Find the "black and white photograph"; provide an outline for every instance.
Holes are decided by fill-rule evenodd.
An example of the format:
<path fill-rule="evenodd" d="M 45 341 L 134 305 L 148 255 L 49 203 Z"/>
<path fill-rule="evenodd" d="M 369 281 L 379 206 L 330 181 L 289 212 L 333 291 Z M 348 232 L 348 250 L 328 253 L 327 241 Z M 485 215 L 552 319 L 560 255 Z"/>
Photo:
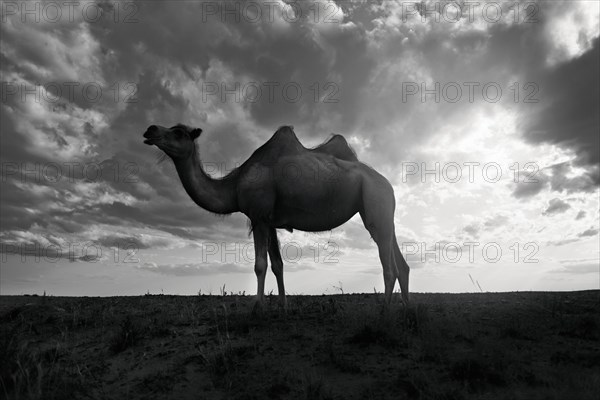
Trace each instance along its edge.
<path fill-rule="evenodd" d="M 575 400 L 598 399 L 600 387 L 600 0 L 0 0 L 0 398 L 11 400 L 137 399 L 334 400 Z"/>

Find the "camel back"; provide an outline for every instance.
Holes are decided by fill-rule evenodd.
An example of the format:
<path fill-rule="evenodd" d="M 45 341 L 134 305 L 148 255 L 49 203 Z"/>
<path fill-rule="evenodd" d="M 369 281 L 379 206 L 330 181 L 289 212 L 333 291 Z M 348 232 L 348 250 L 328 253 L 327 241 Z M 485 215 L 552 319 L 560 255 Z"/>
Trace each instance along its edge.
<path fill-rule="evenodd" d="M 255 152 L 255 155 L 260 157 L 263 160 L 267 159 L 272 160 L 283 155 L 296 153 L 305 151 L 329 154 L 339 159 L 350 161 L 358 161 L 356 154 L 342 135 L 334 134 L 327 140 L 323 143 L 313 148 L 306 148 L 298 139 L 294 131 L 292 126 L 281 126 L 268 141 Z"/>

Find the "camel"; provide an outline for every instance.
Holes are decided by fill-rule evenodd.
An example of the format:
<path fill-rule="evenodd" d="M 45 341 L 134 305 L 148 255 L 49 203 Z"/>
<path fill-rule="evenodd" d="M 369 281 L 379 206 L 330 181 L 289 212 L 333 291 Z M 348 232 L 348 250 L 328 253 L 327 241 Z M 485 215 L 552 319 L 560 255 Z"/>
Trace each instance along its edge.
<path fill-rule="evenodd" d="M 359 161 L 343 136 L 334 135 L 322 145 L 309 150 L 301 144 L 291 126 L 281 126 L 267 142 L 256 150 L 247 161 L 224 177 L 217 179 L 211 177 L 203 170 L 195 142 L 203 130 L 180 124 L 168 128 L 152 124 L 143 135 L 145 144 L 155 145 L 172 159 L 185 191 L 196 204 L 209 212 L 220 214 L 243 213 L 248 217 L 255 248 L 255 273 L 257 277 L 257 294 L 255 306 L 260 307 L 263 302 L 265 278 L 268 265 L 267 254 L 277 282 L 280 305 L 287 308 L 283 272 L 283 265 L 276 229 L 316 232 L 328 231 L 340 226 L 359 213 L 366 228 L 377 245 L 384 276 L 384 303 L 389 306 L 396 279 L 400 285 L 403 303 L 409 303 L 409 267 L 400 251 L 395 234 L 394 218 L 395 206 L 394 190 L 388 180 L 372 168 Z"/>

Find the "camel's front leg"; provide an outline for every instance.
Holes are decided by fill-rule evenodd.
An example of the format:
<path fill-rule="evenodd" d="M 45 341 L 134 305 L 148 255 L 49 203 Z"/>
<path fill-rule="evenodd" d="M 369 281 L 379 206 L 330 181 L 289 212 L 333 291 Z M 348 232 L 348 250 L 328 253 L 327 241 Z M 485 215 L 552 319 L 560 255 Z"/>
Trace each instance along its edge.
<path fill-rule="evenodd" d="M 267 268 L 268 236 L 268 228 L 263 225 L 257 225 L 253 227 L 253 233 L 255 252 L 255 273 L 257 277 L 257 296 L 255 306 L 255 310 L 262 307 L 263 301 L 265 280 Z"/>
<path fill-rule="evenodd" d="M 271 268 L 273 272 L 276 277 L 277 282 L 280 305 L 286 312 L 287 309 L 287 304 L 285 292 L 283 272 L 283 262 L 281 256 L 278 239 L 277 236 L 277 232 L 275 228 L 269 228 L 269 239 L 268 250 L 269 256 L 271 263 Z"/>

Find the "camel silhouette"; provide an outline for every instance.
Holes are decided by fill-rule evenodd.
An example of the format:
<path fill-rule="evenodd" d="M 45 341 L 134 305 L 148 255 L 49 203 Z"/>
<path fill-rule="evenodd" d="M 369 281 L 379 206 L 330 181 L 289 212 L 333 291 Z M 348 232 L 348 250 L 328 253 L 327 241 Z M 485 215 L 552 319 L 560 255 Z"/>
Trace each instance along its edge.
<path fill-rule="evenodd" d="M 184 188 L 193 201 L 201 207 L 213 213 L 226 214 L 241 212 L 249 218 L 255 249 L 255 271 L 258 283 L 256 305 L 260 307 L 263 301 L 265 279 L 269 255 L 272 270 L 276 278 L 280 303 L 285 309 L 286 303 L 282 259 L 276 230 L 281 229 L 313 232 L 328 231 L 345 223 L 358 212 L 366 228 L 377 245 L 383 270 L 385 289 L 385 304 L 389 305 L 396 279 L 400 282 L 403 303 L 409 304 L 409 268 L 397 244 L 394 223 L 395 200 L 393 189 L 389 181 L 372 168 L 359 161 L 343 136 L 335 135 L 318 147 L 309 150 L 300 143 L 291 126 L 281 126 L 268 141 L 254 152 L 247 161 L 224 177 L 215 179 L 206 174 L 202 167 L 195 141 L 203 130 L 179 124 L 169 128 L 151 125 L 144 134 L 144 143 L 156 146 L 172 159 Z"/>

